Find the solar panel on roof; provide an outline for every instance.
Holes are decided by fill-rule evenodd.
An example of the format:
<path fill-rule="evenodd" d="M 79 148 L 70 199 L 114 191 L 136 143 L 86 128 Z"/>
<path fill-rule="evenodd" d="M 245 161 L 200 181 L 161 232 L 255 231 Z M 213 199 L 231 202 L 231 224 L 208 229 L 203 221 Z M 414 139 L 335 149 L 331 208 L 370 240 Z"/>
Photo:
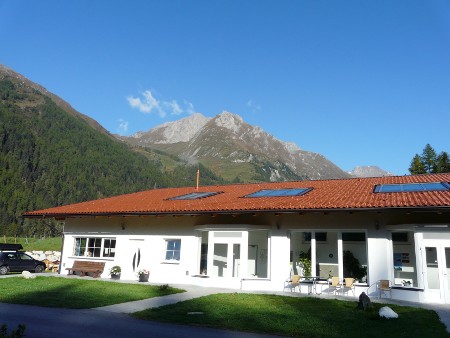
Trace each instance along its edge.
<path fill-rule="evenodd" d="M 220 192 L 194 192 L 192 193 L 191 193 L 183 195 L 170 198 L 168 199 L 171 200 L 191 200 L 205 198 L 222 193 Z"/>
<path fill-rule="evenodd" d="M 311 190 L 313 190 L 310 188 L 288 188 L 284 189 L 265 189 L 249 194 L 243 197 L 280 197 L 295 196 L 299 196 L 305 194 Z"/>
<path fill-rule="evenodd" d="M 376 193 L 404 192 L 414 192 L 437 191 L 441 191 L 450 190 L 450 185 L 445 182 L 425 182 L 421 183 L 416 183 L 394 184 L 384 184 L 376 185 L 374 191 Z"/>

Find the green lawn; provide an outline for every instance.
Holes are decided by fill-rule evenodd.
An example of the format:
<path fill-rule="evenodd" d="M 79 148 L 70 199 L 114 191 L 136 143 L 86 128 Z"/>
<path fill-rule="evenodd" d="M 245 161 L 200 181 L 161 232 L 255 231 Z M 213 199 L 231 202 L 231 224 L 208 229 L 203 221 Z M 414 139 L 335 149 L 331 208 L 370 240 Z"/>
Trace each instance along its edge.
<path fill-rule="evenodd" d="M 129 284 L 92 280 L 84 280 L 77 278 L 70 278 L 48 277 L 41 276 L 34 279 L 25 279 L 21 277 L 4 278 L 0 278 L 0 302 L 8 303 L 23 304 L 52 307 L 77 308 L 91 308 L 132 301 L 167 295 L 184 291 L 179 289 L 171 288 L 166 289 L 156 286 L 136 284 Z"/>
<path fill-rule="evenodd" d="M 400 315 L 398 319 L 383 319 L 378 316 L 378 309 L 384 305 L 374 304 L 373 310 L 369 311 L 356 310 L 356 302 L 312 298 L 282 297 L 284 296 L 233 293 L 235 294 L 220 294 L 199 298 L 168 306 L 143 311 L 134 314 L 137 318 L 228 329 L 297 337 L 393 337 L 397 338 L 406 337 L 449 337 L 444 325 L 440 321 L 437 314 L 433 311 L 416 308 L 391 305 L 389 306 Z M 193 312 L 198 314 L 187 314 Z"/>
<path fill-rule="evenodd" d="M 213 295 L 136 313 L 133 315 L 141 319 L 162 321 L 192 325 L 207 326 L 235 330 L 298 337 L 389 337 L 397 338 L 408 337 L 450 337 L 434 311 L 404 306 L 388 305 L 400 315 L 398 319 L 380 319 L 377 313 L 382 304 L 374 304 L 374 308 L 369 311 L 356 310 L 356 301 L 344 301 L 328 299 L 252 294 L 231 293 Z M 39 276 L 35 279 L 25 279 L 21 277 L 0 278 L 0 302 L 53 307 L 80 308 L 91 308 L 182 292 L 183 290 L 148 285 L 119 283 L 88 279 Z"/>
<path fill-rule="evenodd" d="M 1 243 L 22 244 L 25 251 L 31 251 L 35 250 L 40 251 L 61 251 L 62 240 L 61 237 L 40 239 L 32 238 L 15 237 L 11 237 L 1 236 L 0 241 Z"/>

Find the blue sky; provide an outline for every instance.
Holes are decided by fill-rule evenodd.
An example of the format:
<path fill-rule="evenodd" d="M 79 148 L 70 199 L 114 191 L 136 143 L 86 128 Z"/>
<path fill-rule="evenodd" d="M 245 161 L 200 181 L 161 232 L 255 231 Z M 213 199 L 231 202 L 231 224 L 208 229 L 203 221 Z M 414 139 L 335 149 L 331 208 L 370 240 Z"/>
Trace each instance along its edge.
<path fill-rule="evenodd" d="M 198 112 L 212 117 L 225 110 L 241 115 L 247 123 L 259 126 L 281 140 L 294 142 L 303 149 L 320 153 L 346 171 L 358 165 L 376 165 L 397 175 L 407 174 L 411 158 L 429 142 L 437 152 L 450 151 L 450 2 L 445 0 L 309 1 L 210 1 L 42 1 L 0 0 L 0 62 L 59 95 L 79 111 L 95 119 L 111 132 L 127 135 Z"/>

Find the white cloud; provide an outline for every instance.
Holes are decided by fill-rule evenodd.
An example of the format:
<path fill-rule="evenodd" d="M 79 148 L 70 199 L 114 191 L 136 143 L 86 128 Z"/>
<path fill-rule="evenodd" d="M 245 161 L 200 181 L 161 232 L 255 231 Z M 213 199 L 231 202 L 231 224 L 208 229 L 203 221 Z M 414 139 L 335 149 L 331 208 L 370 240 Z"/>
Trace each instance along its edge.
<path fill-rule="evenodd" d="M 118 120 L 119 124 L 117 128 L 117 130 L 120 135 L 124 135 L 128 133 L 128 128 L 129 122 L 122 119 L 120 119 Z"/>
<path fill-rule="evenodd" d="M 175 100 L 170 101 L 172 102 L 164 102 L 165 106 L 170 110 L 170 114 L 173 115 L 179 115 L 183 113 L 183 111 L 179 105 Z"/>
<path fill-rule="evenodd" d="M 187 101 L 184 101 L 184 105 L 182 107 L 176 100 L 166 101 L 162 100 L 158 100 L 154 95 L 151 90 L 147 90 L 141 93 L 142 99 L 140 97 L 128 96 L 127 100 L 130 106 L 137 109 L 141 112 L 146 114 L 157 113 L 160 117 L 164 117 L 167 115 L 180 115 L 185 113 L 190 114 L 195 113 L 193 104 Z"/>
<path fill-rule="evenodd" d="M 144 100 L 138 97 L 128 96 L 127 99 L 129 103 L 132 108 L 137 108 L 141 112 L 146 113 L 150 113 L 155 112 L 163 118 L 166 114 L 162 108 L 160 102 L 155 98 L 150 90 L 146 90 L 146 91 L 142 93 Z"/>
<path fill-rule="evenodd" d="M 196 112 L 192 103 L 187 101 L 185 101 L 186 109 L 187 114 L 191 115 L 195 113 Z"/>
<path fill-rule="evenodd" d="M 247 107 L 251 109 L 250 110 L 254 113 L 255 113 L 261 110 L 261 106 L 252 100 L 249 100 L 247 103 Z"/>

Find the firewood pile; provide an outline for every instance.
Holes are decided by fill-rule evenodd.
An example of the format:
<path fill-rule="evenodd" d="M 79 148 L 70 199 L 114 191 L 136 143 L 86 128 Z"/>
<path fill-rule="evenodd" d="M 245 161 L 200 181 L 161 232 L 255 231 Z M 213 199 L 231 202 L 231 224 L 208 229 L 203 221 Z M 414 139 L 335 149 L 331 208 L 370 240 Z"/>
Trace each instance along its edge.
<path fill-rule="evenodd" d="M 58 272 L 61 257 L 61 253 L 58 251 L 34 251 L 30 252 L 26 252 L 35 259 L 43 261 L 46 265 L 47 269 L 45 270 L 48 272 Z"/>

